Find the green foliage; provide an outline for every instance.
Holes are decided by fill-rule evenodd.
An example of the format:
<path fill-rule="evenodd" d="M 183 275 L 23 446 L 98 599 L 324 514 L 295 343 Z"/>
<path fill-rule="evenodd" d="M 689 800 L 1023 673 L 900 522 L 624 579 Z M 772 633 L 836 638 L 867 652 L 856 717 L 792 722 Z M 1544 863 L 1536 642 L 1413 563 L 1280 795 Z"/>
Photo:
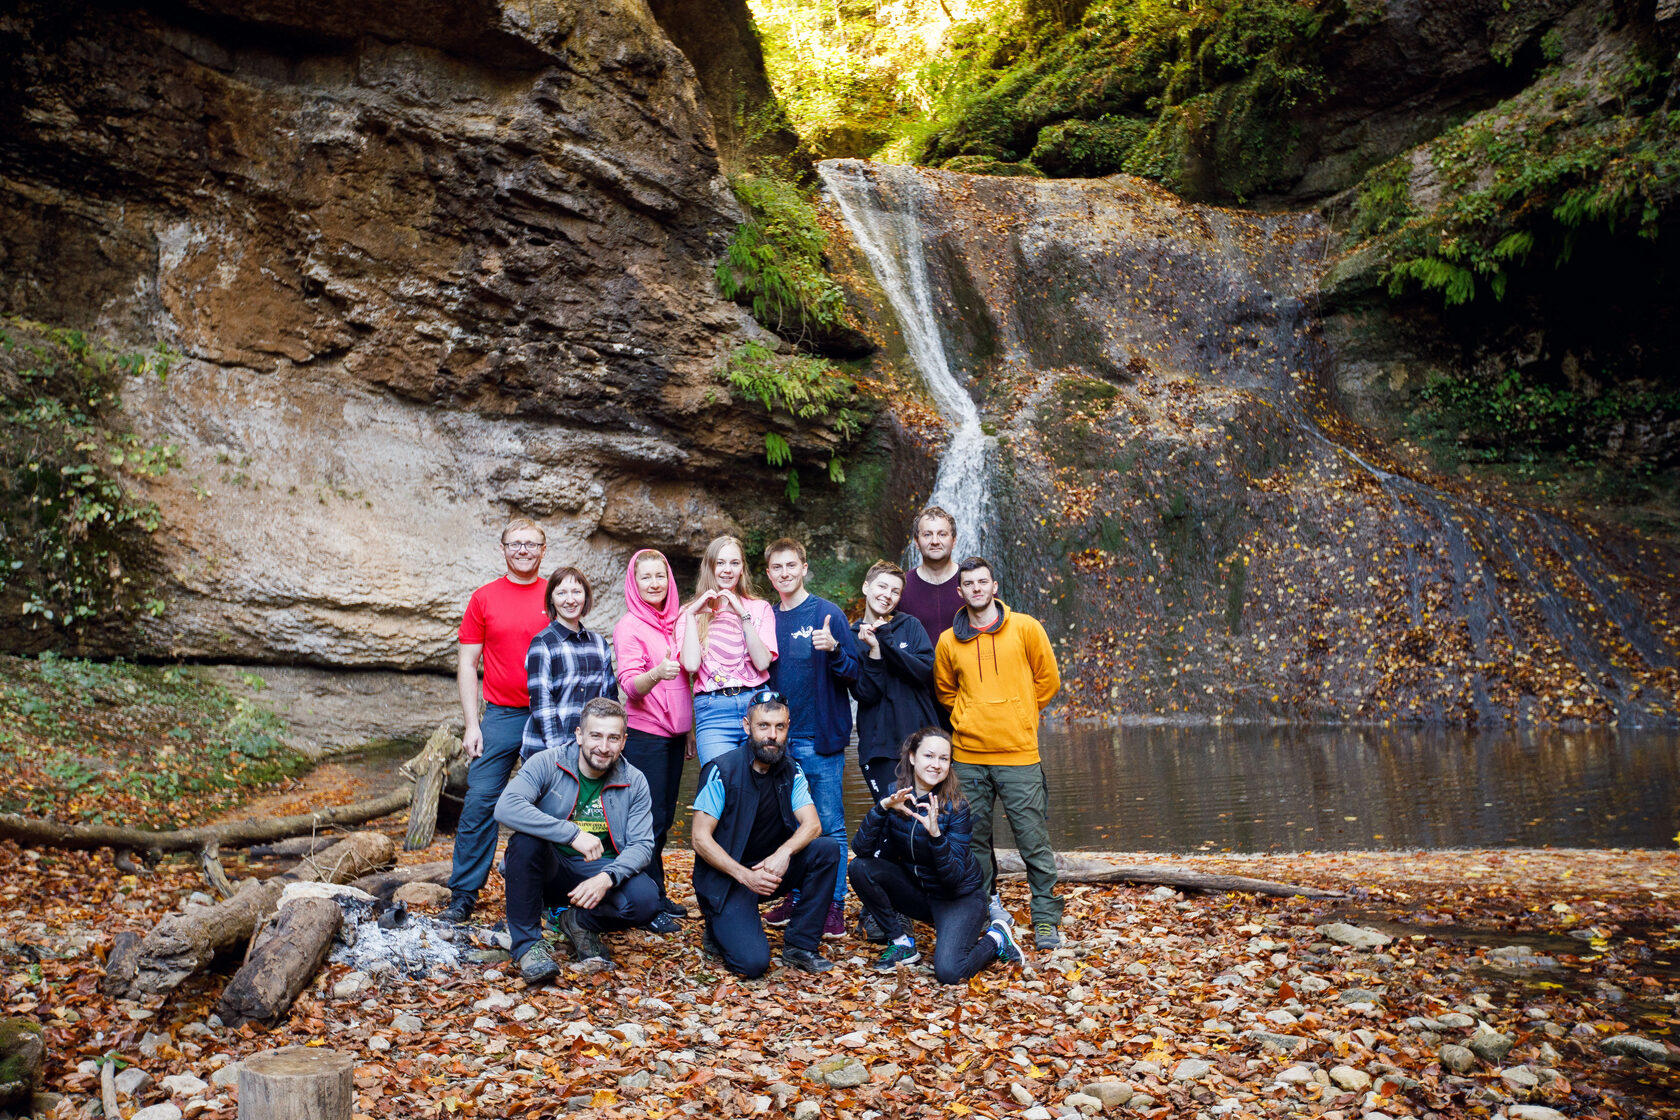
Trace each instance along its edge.
<path fill-rule="evenodd" d="M 1387 233 L 1399 227 L 1414 215 L 1410 192 L 1410 163 L 1403 157 L 1378 166 L 1369 171 L 1358 186 L 1355 205 L 1355 221 L 1353 230 L 1355 237 L 1368 237 Z"/>
<path fill-rule="evenodd" d="M 1396 296 L 1413 287 L 1439 294 L 1447 306 L 1470 302 L 1484 291 L 1502 299 L 1512 271 L 1538 250 L 1560 265 L 1569 258 L 1577 238 L 1587 232 L 1612 233 L 1630 229 L 1654 239 L 1680 188 L 1680 113 L 1659 104 L 1675 76 L 1637 59 L 1611 73 L 1591 75 L 1592 90 L 1557 75 L 1438 138 L 1430 152 L 1443 189 L 1440 204 L 1427 214 L 1381 210 L 1383 182 L 1366 177 L 1383 218 L 1355 232 L 1383 236 L 1388 290 Z M 1372 176 L 1393 174 L 1380 167 Z"/>
<path fill-rule="evenodd" d="M 739 227 L 716 268 L 716 278 L 725 296 L 748 306 L 760 323 L 793 341 L 804 341 L 815 330 L 842 326 L 845 316 L 843 293 L 822 265 L 827 239 L 812 205 L 793 183 L 767 175 L 740 175 L 731 182 L 736 195 L 747 212 L 747 220 Z"/>
<path fill-rule="evenodd" d="M 174 356 L 162 347 L 147 353 L 120 353 L 89 340 L 82 334 L 6 317 L 0 320 L 0 537 L 0 594 L 22 614 L 65 633 L 155 608 L 132 569 L 145 538 L 159 527 L 159 508 L 133 496 L 125 478 L 160 476 L 178 461 L 173 444 L 147 444 L 117 426 L 118 393 L 124 376 L 165 376 Z"/>
<path fill-rule="evenodd" d="M 1665 392 L 1622 384 L 1598 392 L 1533 380 L 1515 369 L 1488 380 L 1436 378 L 1420 392 L 1433 426 L 1456 433 L 1457 444 L 1473 458 L 1485 462 L 1529 461 L 1552 454 L 1580 464 L 1599 456 L 1609 429 L 1632 420 L 1659 427 L 1680 419 L 1680 391 Z"/>
<path fill-rule="evenodd" d="M 734 353 L 723 374 L 731 389 L 762 404 L 769 413 L 785 412 L 796 421 L 813 422 L 830 430 L 844 444 L 862 432 L 867 416 L 857 407 L 857 384 L 829 360 L 800 354 L 777 355 L 761 344 L 749 342 Z M 791 445 L 783 435 L 767 430 L 764 436 L 766 460 L 772 467 L 788 467 L 786 493 L 790 503 L 796 503 L 801 490 Z M 825 470 L 829 479 L 836 484 L 846 481 L 842 458 L 837 453 L 830 456 Z"/>
<path fill-rule="evenodd" d="M 984 156 L 1004 162 L 1028 158 L 1047 174 L 1088 176 L 1126 170 L 1182 187 L 1192 149 L 1212 152 L 1232 179 L 1226 191 L 1238 195 L 1260 188 L 1293 147 L 1287 112 L 1326 92 L 1313 49 L 1333 5 L 1277 0 L 1094 0 L 1071 27 L 1007 5 L 955 37 L 986 62 L 950 70 L 935 99 L 934 113 L 940 124 L 926 139 L 921 157 L 944 167 L 963 156 Z"/>

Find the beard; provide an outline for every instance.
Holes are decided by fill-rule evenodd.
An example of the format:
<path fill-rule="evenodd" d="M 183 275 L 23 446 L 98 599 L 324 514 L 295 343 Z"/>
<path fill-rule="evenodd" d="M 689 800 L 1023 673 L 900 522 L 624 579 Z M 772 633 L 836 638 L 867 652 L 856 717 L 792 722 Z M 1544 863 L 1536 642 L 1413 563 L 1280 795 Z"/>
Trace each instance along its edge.
<path fill-rule="evenodd" d="M 768 766 L 774 767 L 780 763 L 786 754 L 786 744 L 770 740 L 760 740 L 749 737 L 748 746 L 752 749 L 755 760 Z"/>

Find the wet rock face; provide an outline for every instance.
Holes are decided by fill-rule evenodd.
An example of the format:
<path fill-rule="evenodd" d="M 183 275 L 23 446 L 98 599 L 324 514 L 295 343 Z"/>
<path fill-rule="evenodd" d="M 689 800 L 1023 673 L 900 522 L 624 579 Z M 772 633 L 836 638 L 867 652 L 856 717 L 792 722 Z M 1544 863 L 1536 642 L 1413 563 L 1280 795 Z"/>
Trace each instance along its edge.
<path fill-rule="evenodd" d="M 1137 179 L 1044 181 L 877 169 L 885 194 L 912 198 L 928 254 L 934 305 L 949 354 L 1000 437 L 990 513 L 1004 600 L 1046 622 L 1062 662 L 1065 711 L 1156 718 L 1241 718 L 1670 723 L 1680 705 L 1676 557 L 1671 550 L 1479 493 L 1435 475 L 1403 446 L 1388 446 L 1336 409 L 1326 373 L 1333 361 L 1311 309 L 1324 259 L 1325 229 L 1314 215 L 1242 213 L 1189 204 Z"/>
<path fill-rule="evenodd" d="M 141 435 L 180 446 L 184 464 L 150 487 L 166 526 L 157 539 L 167 610 L 144 637 L 152 652 L 387 665 L 444 664 L 466 593 L 499 571 L 495 532 L 509 514 L 537 516 L 550 531 L 548 566 L 578 562 L 606 592 L 593 623 L 611 623 L 624 558 L 643 543 L 690 556 L 736 522 L 731 510 L 773 504 L 781 481 L 760 469 L 762 424 L 714 390 L 718 362 L 756 328 L 715 293 L 711 264 L 740 215 L 721 176 L 694 71 L 640 2 L 503 4 L 494 0 L 411 0 L 379 5 L 191 0 L 186 5 L 20 3 L 0 17 L 0 309 L 147 347 L 160 339 L 185 355 L 165 381 L 128 385 L 125 414 Z"/>

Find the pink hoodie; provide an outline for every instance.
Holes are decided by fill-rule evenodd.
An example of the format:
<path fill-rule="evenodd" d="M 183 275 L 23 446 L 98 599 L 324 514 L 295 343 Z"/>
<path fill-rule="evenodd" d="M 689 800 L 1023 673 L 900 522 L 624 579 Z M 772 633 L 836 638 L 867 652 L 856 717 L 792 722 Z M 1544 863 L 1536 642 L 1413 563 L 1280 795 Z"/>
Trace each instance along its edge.
<path fill-rule="evenodd" d="M 613 641 L 617 676 L 631 728 L 652 735 L 667 737 L 686 734 L 693 727 L 692 686 L 685 672 L 670 680 L 656 682 L 647 695 L 637 693 L 632 681 L 667 657 L 677 658 L 678 644 L 673 632 L 680 610 L 680 596 L 667 559 L 655 549 L 640 549 L 629 559 L 624 584 L 627 611 L 614 628 Z M 643 600 L 634 576 L 639 558 L 652 555 L 665 562 L 668 579 L 666 597 L 663 606 L 656 608 Z"/>

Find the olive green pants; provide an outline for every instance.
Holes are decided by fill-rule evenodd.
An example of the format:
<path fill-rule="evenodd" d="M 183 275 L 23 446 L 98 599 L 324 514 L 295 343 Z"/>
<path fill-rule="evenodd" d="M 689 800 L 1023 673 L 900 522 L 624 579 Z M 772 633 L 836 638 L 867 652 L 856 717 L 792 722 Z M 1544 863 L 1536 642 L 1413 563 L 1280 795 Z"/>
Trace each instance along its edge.
<path fill-rule="evenodd" d="M 1047 785 L 1040 765 L 981 765 L 957 761 L 953 764 L 971 808 L 972 852 L 982 872 L 983 890 L 988 896 L 994 892 L 995 870 L 992 847 L 994 805 L 1000 801 L 1025 866 L 1030 889 L 1033 924 L 1060 925 L 1064 902 L 1053 893 L 1059 878 L 1049 838 Z"/>

